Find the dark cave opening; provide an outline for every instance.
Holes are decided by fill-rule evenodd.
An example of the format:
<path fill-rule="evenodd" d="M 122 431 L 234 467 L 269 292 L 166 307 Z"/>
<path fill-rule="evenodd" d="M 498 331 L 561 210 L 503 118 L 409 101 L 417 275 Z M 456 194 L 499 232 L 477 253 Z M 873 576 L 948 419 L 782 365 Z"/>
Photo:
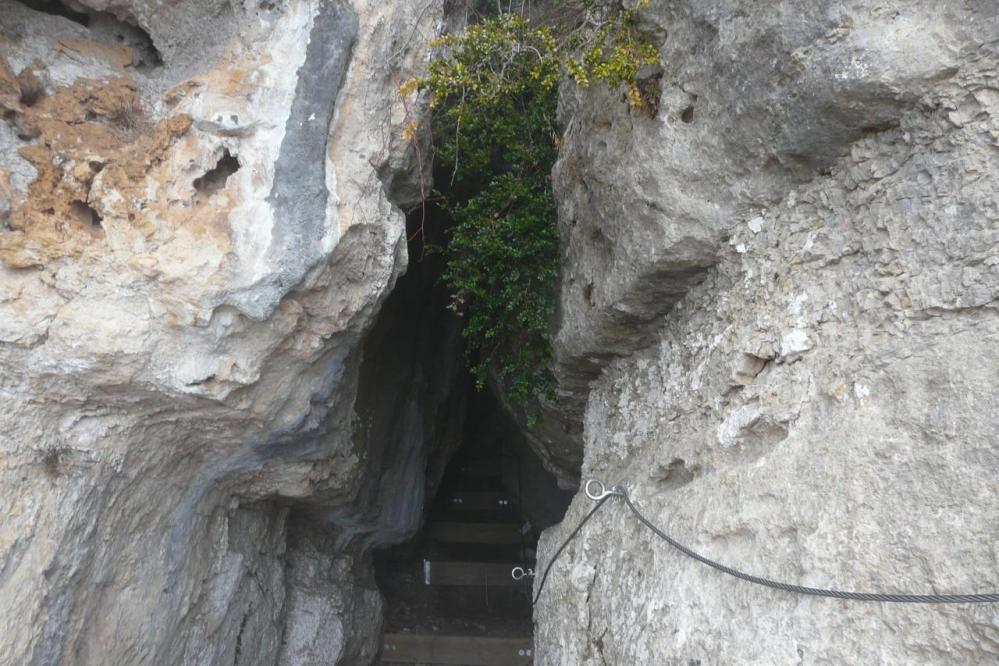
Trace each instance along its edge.
<path fill-rule="evenodd" d="M 25 6 L 33 10 L 51 15 L 64 17 L 85 27 L 88 27 L 90 22 L 90 14 L 74 10 L 59 0 L 18 0 Z"/>
<path fill-rule="evenodd" d="M 462 442 L 446 467 L 434 497 L 426 503 L 423 527 L 412 540 L 374 554 L 376 580 L 384 598 L 384 634 L 381 663 L 420 663 L 443 637 L 507 639 L 505 643 L 496 643 L 497 649 L 517 649 L 530 658 L 533 625 L 531 595 L 533 579 L 529 576 L 517 581 L 511 576 L 514 566 L 533 571 L 539 532 L 560 520 L 573 494 L 559 489 L 555 477 L 546 471 L 514 423 L 487 390 L 470 395 Z M 462 650 L 476 650 L 474 639 L 451 646 L 457 656 Z M 485 661 L 476 661 L 471 653 L 465 665 L 493 663 L 494 655 L 482 655 Z"/>
<path fill-rule="evenodd" d="M 541 531 L 561 520 L 574 492 L 563 491 L 532 449 L 524 432 L 489 388 L 477 390 L 465 362 L 460 317 L 449 306 L 451 298 L 440 279 L 446 260 L 435 248 L 446 242 L 447 216 L 429 201 L 426 209 L 411 213 L 407 222 L 409 265 L 393 286 L 362 343 L 356 397 L 348 412 L 329 422 L 332 429 L 347 418 L 358 465 L 349 472 L 356 480 L 345 494 L 342 486 L 320 487 L 303 500 L 289 503 L 285 578 L 288 591 L 283 648 L 294 651 L 300 632 L 318 622 L 315 608 L 325 608 L 330 623 L 342 623 L 340 664 L 530 664 L 533 650 L 532 579 L 512 580 L 512 568 L 534 569 L 536 543 Z"/>
<path fill-rule="evenodd" d="M 197 199 L 204 199 L 221 190 L 226 186 L 228 179 L 240 169 L 241 165 L 237 158 L 235 158 L 226 147 L 214 167 L 193 181 L 193 187 L 198 195 Z"/>
<path fill-rule="evenodd" d="M 109 45 L 123 45 L 132 49 L 133 57 L 132 65 L 140 72 L 147 73 L 165 64 L 162 55 L 155 45 L 149 31 L 129 12 L 121 6 L 112 6 L 106 11 L 93 10 L 82 5 L 56 0 L 15 0 L 26 7 L 37 12 L 68 19 L 88 29 L 96 40 Z"/>
<path fill-rule="evenodd" d="M 424 443 L 425 474 L 421 514 L 410 519 L 416 535 L 402 543 L 374 549 L 375 581 L 382 595 L 384 619 L 380 663 L 426 663 L 431 655 L 461 664 L 531 663 L 533 625 L 531 595 L 533 579 L 529 576 L 517 581 L 512 576 L 513 568 L 534 569 L 536 544 L 542 530 L 561 520 L 574 493 L 562 490 L 531 448 L 523 432 L 489 389 L 477 390 L 463 366 L 461 340 L 453 338 L 461 322 L 447 307 L 450 299 L 438 280 L 445 264 L 439 253 L 424 251 L 445 241 L 447 217 L 433 205 L 411 214 L 408 226 L 410 267 L 386 305 L 386 318 L 392 318 L 392 298 L 404 299 L 410 308 L 419 306 L 423 315 L 398 317 L 411 345 L 422 339 L 439 353 L 446 341 L 452 342 L 447 363 L 435 359 L 429 350 L 419 353 L 428 375 L 448 374 L 450 364 L 455 364 L 451 398 L 433 416 L 439 424 Z M 386 335 L 385 340 L 400 344 L 397 335 Z M 377 352 L 378 363 L 385 364 L 384 352 Z"/>

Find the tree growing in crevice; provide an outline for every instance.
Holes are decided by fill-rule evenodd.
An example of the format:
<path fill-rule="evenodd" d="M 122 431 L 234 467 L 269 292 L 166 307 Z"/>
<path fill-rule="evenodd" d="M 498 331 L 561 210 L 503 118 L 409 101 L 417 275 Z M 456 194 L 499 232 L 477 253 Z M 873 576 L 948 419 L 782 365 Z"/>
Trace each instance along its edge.
<path fill-rule="evenodd" d="M 444 36 L 433 44 L 437 51 L 426 76 L 408 81 L 401 92 L 407 96 L 421 91 L 430 95 L 434 157 L 445 182 L 435 194 L 454 223 L 444 252 L 448 261 L 442 279 L 453 295 L 452 307 L 465 317 L 466 352 L 469 366 L 480 388 L 493 372 L 514 401 L 553 400 L 555 391 L 550 330 L 557 302 L 556 283 L 559 272 L 557 213 L 550 175 L 558 154 L 559 130 L 557 121 L 558 87 L 567 76 L 581 88 L 601 83 L 625 90 L 627 103 L 638 110 L 654 108 L 655 101 L 638 76 L 643 68 L 658 62 L 659 52 L 638 30 L 638 14 L 648 0 L 630 8 L 607 0 L 579 0 L 555 4 L 547 13 L 497 9 L 459 35 Z"/>

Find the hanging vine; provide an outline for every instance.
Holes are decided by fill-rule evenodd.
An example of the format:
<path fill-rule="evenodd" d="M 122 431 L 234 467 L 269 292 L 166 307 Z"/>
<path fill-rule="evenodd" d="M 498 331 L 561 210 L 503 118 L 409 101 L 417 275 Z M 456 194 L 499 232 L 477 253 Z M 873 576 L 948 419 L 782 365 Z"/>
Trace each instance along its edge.
<path fill-rule="evenodd" d="M 442 280 L 452 293 L 452 307 L 465 318 L 466 358 L 480 388 L 493 371 L 515 401 L 552 400 L 555 387 L 551 366 L 550 322 L 557 303 L 556 284 L 559 271 L 557 216 L 550 175 L 558 154 L 558 85 L 567 77 L 583 88 L 600 83 L 625 90 L 628 104 L 641 110 L 654 103 L 639 83 L 641 68 L 658 62 L 659 52 L 637 30 L 638 12 L 647 5 L 647 0 L 630 9 L 617 2 L 583 0 L 562 4 L 552 19 L 535 22 L 517 12 L 500 12 L 469 27 L 464 34 L 445 36 L 432 44 L 438 53 L 425 76 L 408 81 L 401 90 L 404 96 L 427 92 L 432 110 L 433 150 L 439 173 L 447 173 L 446 195 L 436 192 L 454 223 L 445 249 L 447 264 Z"/>

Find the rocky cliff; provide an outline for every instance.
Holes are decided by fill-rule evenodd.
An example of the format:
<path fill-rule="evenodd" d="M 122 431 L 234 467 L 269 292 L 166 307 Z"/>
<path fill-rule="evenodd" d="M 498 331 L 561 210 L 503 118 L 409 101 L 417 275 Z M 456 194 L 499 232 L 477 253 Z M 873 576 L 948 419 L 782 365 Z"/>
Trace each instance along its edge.
<path fill-rule="evenodd" d="M 420 367 L 433 359 L 413 343 L 393 355 L 399 388 L 379 409 L 358 403 L 366 334 L 407 263 L 403 208 L 420 198 L 421 165 L 401 128 L 412 121 L 397 92 L 442 27 L 443 4 L 326 1 L 44 2 L 0 1 L 0 391 L 0 636 L 0 664 L 358 663 L 371 659 L 378 639 L 379 602 L 362 556 L 370 544 L 403 539 L 419 520 L 429 440 L 449 437 L 447 417 L 433 418 L 456 375 L 436 366 L 431 380 Z M 378 429 L 395 409 L 412 413 L 404 428 Z M 441 355 L 456 358 L 454 335 L 432 340 Z"/>
<path fill-rule="evenodd" d="M 413 534 L 447 457 L 461 439 L 467 389 L 456 322 L 445 313 L 432 265 L 408 268 L 405 212 L 427 193 L 429 178 L 419 107 L 406 107 L 397 88 L 425 65 L 429 41 L 463 17 L 458 3 L 362 0 L 0 1 L 0 664 L 365 664 L 376 658 L 382 611 L 368 555 Z M 999 447 L 999 208 L 999 7 L 991 0 L 651 0 L 641 29 L 661 47 L 662 65 L 642 74 L 661 94 L 653 111 L 635 110 L 607 87 L 563 87 L 561 156 L 554 174 L 564 260 L 554 349 L 562 400 L 526 436 L 566 487 L 580 476 L 625 484 L 648 517 L 700 553 L 760 575 L 818 587 L 903 592 L 978 592 L 999 590 Z M 718 663 L 985 663 L 999 659 L 999 613 L 994 606 L 889 606 L 790 596 L 723 576 L 667 548 L 612 499 L 562 554 L 535 610 L 537 663 L 551 666 Z M 592 504 L 581 494 L 540 545 L 542 567 Z M 483 418 L 479 427 L 506 432 L 509 420 Z"/>
<path fill-rule="evenodd" d="M 646 27 L 663 41 L 662 99 L 655 119 L 636 114 L 605 91 L 565 91 L 562 106 L 567 131 L 557 178 L 566 261 L 557 344 L 561 374 L 584 386 L 583 477 L 625 484 L 648 517 L 698 552 L 755 574 L 817 587 L 902 592 L 990 592 L 999 587 L 996 514 L 999 510 L 999 351 L 999 214 L 995 206 L 999 160 L 999 9 L 991 2 L 742 2 L 735 0 L 652 1 Z M 712 663 L 985 663 L 999 658 L 999 616 L 995 607 L 864 604 L 789 595 L 729 578 L 669 549 L 612 500 L 562 556 L 535 611 L 539 663 L 550 665 Z M 580 494 L 560 528 L 548 532 L 541 548 L 550 554 L 593 503 Z"/>

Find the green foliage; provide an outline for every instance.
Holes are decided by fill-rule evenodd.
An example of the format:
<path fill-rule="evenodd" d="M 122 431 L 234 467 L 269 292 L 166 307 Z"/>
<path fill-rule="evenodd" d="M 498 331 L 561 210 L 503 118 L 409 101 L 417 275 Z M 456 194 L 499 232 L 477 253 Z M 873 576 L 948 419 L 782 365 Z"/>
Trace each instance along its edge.
<path fill-rule="evenodd" d="M 640 68 L 658 60 L 658 51 L 638 36 L 634 28 L 637 10 L 592 0 L 585 0 L 577 7 L 588 20 L 572 24 L 535 25 L 518 14 L 501 14 L 471 26 L 464 35 L 444 37 L 435 43 L 442 54 L 431 62 L 427 76 L 404 84 L 402 94 L 429 91 L 433 113 L 434 157 L 449 170 L 451 178 L 444 206 L 455 222 L 446 251 L 447 266 L 442 279 L 453 295 L 453 307 L 466 317 L 465 335 L 469 364 L 480 388 L 494 369 L 514 400 L 552 399 L 555 385 L 551 370 L 550 321 L 557 303 L 556 287 L 559 265 L 556 207 L 549 177 L 557 156 L 557 120 L 558 84 L 567 73 L 583 88 L 597 81 L 626 88 L 631 106 L 645 106 L 637 81 Z"/>
<path fill-rule="evenodd" d="M 636 26 L 639 9 L 647 7 L 650 0 L 640 0 L 636 8 L 626 9 L 615 3 L 605 3 L 592 0 L 584 3 L 584 10 L 589 13 L 589 22 L 593 27 L 590 31 L 575 32 L 565 45 L 574 51 L 576 55 L 565 57 L 565 68 L 580 87 L 587 87 L 593 82 L 605 82 L 613 88 L 625 85 L 630 106 L 641 109 L 656 102 L 645 98 L 639 85 L 638 74 L 643 66 L 656 63 L 659 58 L 658 49 L 637 33 Z"/>

